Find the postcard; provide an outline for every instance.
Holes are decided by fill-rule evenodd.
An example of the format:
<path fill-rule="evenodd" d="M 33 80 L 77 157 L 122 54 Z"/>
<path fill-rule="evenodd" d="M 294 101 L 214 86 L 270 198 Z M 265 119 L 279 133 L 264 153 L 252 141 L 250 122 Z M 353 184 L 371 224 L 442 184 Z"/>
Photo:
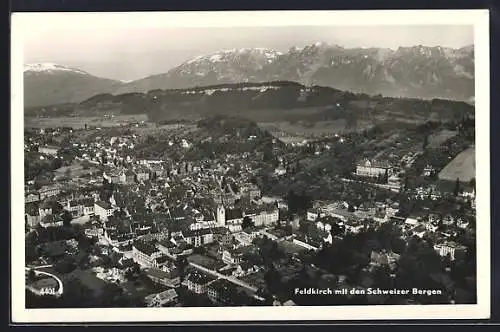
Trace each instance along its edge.
<path fill-rule="evenodd" d="M 11 288 L 12 322 L 17 323 L 307 321 L 433 319 L 478 319 L 490 316 L 489 19 L 487 10 L 409 11 L 267 11 L 243 12 L 16 13 L 12 15 L 11 203 Z"/>

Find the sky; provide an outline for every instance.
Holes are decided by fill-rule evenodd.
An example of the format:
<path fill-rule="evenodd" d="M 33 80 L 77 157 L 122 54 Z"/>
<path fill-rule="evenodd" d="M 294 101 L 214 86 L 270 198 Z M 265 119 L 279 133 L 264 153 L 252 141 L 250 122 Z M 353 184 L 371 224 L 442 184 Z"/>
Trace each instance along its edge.
<path fill-rule="evenodd" d="M 474 43 L 474 33 L 472 25 L 379 25 L 306 25 L 264 26 L 255 24 L 254 26 L 213 26 L 207 23 L 207 27 L 186 25 L 181 26 L 154 24 L 129 24 L 135 20 L 113 24 L 103 15 L 94 18 L 82 16 L 71 18 L 66 14 L 65 19 L 57 20 L 48 16 L 29 20 L 30 25 L 24 24 L 23 34 L 24 64 L 48 62 L 79 68 L 97 76 L 121 80 L 132 80 L 155 74 L 163 73 L 195 56 L 212 53 L 222 49 L 264 47 L 285 52 L 293 46 L 300 47 L 318 42 L 337 44 L 344 47 L 374 47 L 393 48 L 418 45 L 459 48 Z"/>

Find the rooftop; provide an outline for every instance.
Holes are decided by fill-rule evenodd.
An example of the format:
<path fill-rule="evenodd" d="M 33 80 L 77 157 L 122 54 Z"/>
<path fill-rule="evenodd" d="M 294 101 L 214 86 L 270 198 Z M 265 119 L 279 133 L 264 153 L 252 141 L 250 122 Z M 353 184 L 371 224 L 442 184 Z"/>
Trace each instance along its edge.
<path fill-rule="evenodd" d="M 155 278 L 162 279 L 170 279 L 175 278 L 180 275 L 179 274 L 177 270 L 173 270 L 170 272 L 165 272 L 159 269 L 151 268 L 147 268 L 144 270 L 146 273 L 146 274 Z"/>
<path fill-rule="evenodd" d="M 140 251 L 145 254 L 150 256 L 151 255 L 154 253 L 158 252 L 158 251 L 155 246 L 152 245 L 141 241 L 137 241 L 132 245 L 139 251 Z"/>
<path fill-rule="evenodd" d="M 111 204 L 107 202 L 101 201 L 97 201 L 96 203 L 95 201 L 95 205 L 96 205 L 104 209 L 108 210 L 112 208 Z"/>
<path fill-rule="evenodd" d="M 152 294 L 151 294 L 146 297 L 146 300 L 150 300 L 156 297 L 160 297 L 158 298 L 163 302 L 168 302 L 174 300 L 178 295 L 175 289 L 169 289 L 160 293 Z"/>
<path fill-rule="evenodd" d="M 190 273 L 189 276 L 188 275 L 187 280 L 200 285 L 205 285 L 217 279 L 217 278 L 202 273 L 197 271 Z"/>

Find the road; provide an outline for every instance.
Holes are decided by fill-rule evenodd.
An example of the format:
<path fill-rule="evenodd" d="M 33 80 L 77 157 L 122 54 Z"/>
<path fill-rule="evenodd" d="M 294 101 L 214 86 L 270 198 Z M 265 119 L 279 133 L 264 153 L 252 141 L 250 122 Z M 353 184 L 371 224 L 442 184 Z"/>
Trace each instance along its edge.
<path fill-rule="evenodd" d="M 35 275 L 43 275 L 48 276 L 54 279 L 55 279 L 58 284 L 58 288 L 56 291 L 55 296 L 59 297 L 60 296 L 63 294 L 63 284 L 61 279 L 55 275 L 47 272 L 40 271 L 36 270 L 40 268 L 50 267 L 53 265 L 44 265 L 46 266 L 30 267 L 25 267 L 25 270 L 30 271 L 28 270 L 33 270 L 35 273 Z"/>
<path fill-rule="evenodd" d="M 232 283 L 245 288 L 253 292 L 257 292 L 258 289 L 256 287 L 252 286 L 241 280 L 231 276 L 227 276 L 199 265 L 191 262 L 188 264 L 199 270 L 206 273 L 219 278 L 224 279 Z"/>

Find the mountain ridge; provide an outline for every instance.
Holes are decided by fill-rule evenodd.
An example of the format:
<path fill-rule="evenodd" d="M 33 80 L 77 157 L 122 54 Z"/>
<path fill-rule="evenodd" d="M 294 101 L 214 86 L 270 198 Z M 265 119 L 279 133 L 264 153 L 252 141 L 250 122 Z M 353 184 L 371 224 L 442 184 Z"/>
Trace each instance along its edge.
<path fill-rule="evenodd" d="M 39 106 L 69 102 L 78 102 L 99 93 L 111 93 L 115 94 L 145 92 L 158 89 L 175 89 L 245 82 L 294 81 L 302 84 L 327 86 L 359 93 L 380 94 L 386 96 L 430 99 L 441 98 L 467 101 L 474 98 L 474 49 L 472 44 L 456 49 L 438 46 L 433 47 L 418 45 L 394 49 L 382 48 L 345 48 L 341 46 L 318 42 L 301 48 L 291 47 L 286 53 L 266 48 L 247 48 L 223 50 L 191 58 L 166 72 L 152 75 L 128 82 L 100 78 L 78 69 L 72 70 L 60 70 L 55 74 L 53 69 L 50 76 L 39 70 L 36 75 L 32 75 L 33 71 L 25 71 L 27 106 Z M 60 85 L 54 90 L 50 77 L 57 76 L 82 75 L 76 81 L 89 80 L 88 87 L 79 83 L 79 91 L 75 92 L 70 78 L 65 79 L 65 86 Z M 40 94 L 45 95 L 37 102 L 37 94 L 29 85 L 34 78 L 48 80 L 41 88 Z"/>

